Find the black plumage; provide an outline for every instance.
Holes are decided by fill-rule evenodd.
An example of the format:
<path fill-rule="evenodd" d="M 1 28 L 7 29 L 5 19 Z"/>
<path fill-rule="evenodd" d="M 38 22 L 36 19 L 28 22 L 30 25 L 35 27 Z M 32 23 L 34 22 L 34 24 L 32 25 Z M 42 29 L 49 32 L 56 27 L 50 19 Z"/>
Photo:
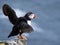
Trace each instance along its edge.
<path fill-rule="evenodd" d="M 15 13 L 15 12 L 9 5 L 5 4 L 4 3 L 2 10 L 3 8 L 3 12 L 6 17 L 7 15 L 10 21 L 13 25 L 12 31 L 11 32 L 8 37 L 8 38 L 12 36 L 14 36 L 20 34 L 21 35 L 23 33 L 29 33 L 33 31 L 33 29 L 27 22 L 27 20 L 31 20 L 28 16 L 34 13 L 30 12 L 28 12 L 25 16 L 21 17 L 18 18 Z"/>

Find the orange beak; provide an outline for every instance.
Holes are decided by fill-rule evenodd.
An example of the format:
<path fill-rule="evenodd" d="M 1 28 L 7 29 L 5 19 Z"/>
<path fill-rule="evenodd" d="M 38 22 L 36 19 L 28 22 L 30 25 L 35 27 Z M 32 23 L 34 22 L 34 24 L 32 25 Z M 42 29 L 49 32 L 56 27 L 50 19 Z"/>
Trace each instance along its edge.
<path fill-rule="evenodd" d="M 33 18 L 36 19 L 36 15 L 35 14 Z"/>

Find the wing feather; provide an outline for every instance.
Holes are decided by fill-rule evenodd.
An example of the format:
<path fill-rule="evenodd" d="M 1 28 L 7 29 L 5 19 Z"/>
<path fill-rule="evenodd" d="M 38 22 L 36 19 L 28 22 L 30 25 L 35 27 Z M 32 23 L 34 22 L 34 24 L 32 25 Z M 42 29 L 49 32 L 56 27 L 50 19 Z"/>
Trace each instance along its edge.
<path fill-rule="evenodd" d="M 6 17 L 7 15 L 9 19 L 12 24 L 15 25 L 17 21 L 18 18 L 17 17 L 15 12 L 9 5 L 5 4 L 4 4 L 2 8 L 3 12 Z"/>

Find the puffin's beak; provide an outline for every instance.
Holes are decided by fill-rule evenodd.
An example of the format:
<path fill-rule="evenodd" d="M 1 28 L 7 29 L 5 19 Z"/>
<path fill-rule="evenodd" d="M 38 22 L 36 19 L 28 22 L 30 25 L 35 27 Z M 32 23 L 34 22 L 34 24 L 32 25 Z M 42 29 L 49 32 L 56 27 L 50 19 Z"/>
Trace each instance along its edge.
<path fill-rule="evenodd" d="M 35 14 L 33 18 L 36 19 L 36 15 Z"/>

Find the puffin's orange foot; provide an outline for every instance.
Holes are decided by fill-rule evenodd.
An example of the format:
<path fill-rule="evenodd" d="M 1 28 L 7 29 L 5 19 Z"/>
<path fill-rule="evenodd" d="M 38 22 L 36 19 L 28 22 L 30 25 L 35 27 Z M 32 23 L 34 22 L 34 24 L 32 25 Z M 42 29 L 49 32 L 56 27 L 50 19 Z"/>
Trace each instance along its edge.
<path fill-rule="evenodd" d="M 23 40 L 27 40 L 27 38 L 25 36 L 21 35 L 22 36 L 18 36 L 18 38 Z"/>

